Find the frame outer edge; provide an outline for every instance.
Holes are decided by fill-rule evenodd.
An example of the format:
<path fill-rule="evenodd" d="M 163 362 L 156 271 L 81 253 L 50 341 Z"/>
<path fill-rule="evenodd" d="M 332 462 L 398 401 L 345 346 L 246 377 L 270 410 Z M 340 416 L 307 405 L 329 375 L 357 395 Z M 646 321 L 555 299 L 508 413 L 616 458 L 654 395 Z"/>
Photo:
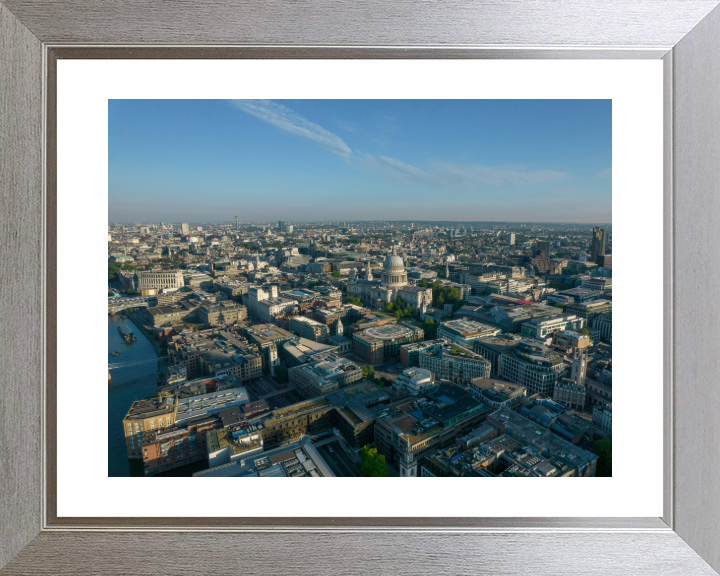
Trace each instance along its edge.
<path fill-rule="evenodd" d="M 41 392 L 43 352 L 41 339 L 42 323 L 42 185 L 42 46 L 40 41 L 0 2 L 0 207 L 0 292 L 2 296 L 3 317 L 0 323 L 0 372 L 2 379 L 0 391 L 0 467 L 3 482 L 0 494 L 0 558 L 0 566 L 4 565 L 39 533 L 41 526 L 41 500 L 43 495 L 41 472 Z"/>
<path fill-rule="evenodd" d="M 471 45 L 570 46 L 649 46 L 670 48 L 717 4 L 717 0 L 615 0 L 608 2 L 593 0 L 532 0 L 461 0 L 453 2 L 402 0 L 315 0 L 311 2 L 288 2 L 284 0 L 175 0 L 171 2 L 155 0 L 4 0 L 21 21 L 44 42 L 64 43 L 121 44 L 229 44 L 239 41 L 255 44 L 281 44 L 394 45 L 415 46 L 441 44 L 449 46 Z"/>
<path fill-rule="evenodd" d="M 720 530 L 720 399 L 718 348 L 718 327 L 720 315 L 716 291 L 720 278 L 717 260 L 720 237 L 720 103 L 720 8 L 716 8 L 673 48 L 674 71 L 673 128 L 674 155 L 673 164 L 675 228 L 681 233 L 675 234 L 675 373 L 677 377 L 674 397 L 675 419 L 674 443 L 677 448 L 674 454 L 675 485 L 674 496 L 674 530 L 716 570 L 720 570 L 720 547 L 717 542 Z"/>

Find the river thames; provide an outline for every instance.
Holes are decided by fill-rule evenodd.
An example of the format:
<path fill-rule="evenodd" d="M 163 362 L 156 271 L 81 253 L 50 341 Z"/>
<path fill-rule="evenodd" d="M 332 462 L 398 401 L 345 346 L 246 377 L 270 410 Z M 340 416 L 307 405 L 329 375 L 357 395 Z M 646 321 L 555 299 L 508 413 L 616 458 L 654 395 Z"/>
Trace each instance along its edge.
<path fill-rule="evenodd" d="M 127 456 L 122 421 L 132 402 L 152 395 L 157 385 L 158 364 L 163 370 L 167 360 L 159 360 L 152 344 L 126 315 L 108 315 L 108 362 L 111 379 L 108 390 L 108 476 L 143 476 L 142 461 L 128 461 Z M 118 327 L 124 324 L 131 328 L 137 340 L 133 343 L 126 343 L 118 331 Z M 120 352 L 120 356 L 111 356 L 110 352 Z"/>

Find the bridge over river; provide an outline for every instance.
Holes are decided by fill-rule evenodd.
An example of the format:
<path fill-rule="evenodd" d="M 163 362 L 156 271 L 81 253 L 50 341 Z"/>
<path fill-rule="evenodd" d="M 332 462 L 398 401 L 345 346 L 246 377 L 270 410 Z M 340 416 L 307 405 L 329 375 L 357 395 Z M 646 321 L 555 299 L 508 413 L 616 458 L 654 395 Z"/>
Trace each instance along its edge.
<path fill-rule="evenodd" d="M 108 314 L 113 315 L 125 309 L 132 308 L 152 307 L 156 305 L 157 300 L 155 296 L 138 296 L 136 297 L 124 297 L 108 298 Z"/>

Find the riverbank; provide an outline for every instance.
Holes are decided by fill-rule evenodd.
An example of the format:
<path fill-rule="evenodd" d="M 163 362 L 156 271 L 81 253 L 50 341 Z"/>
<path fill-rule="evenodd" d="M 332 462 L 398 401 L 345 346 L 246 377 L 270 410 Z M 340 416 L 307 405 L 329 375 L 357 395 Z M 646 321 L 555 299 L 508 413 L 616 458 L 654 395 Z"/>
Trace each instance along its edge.
<path fill-rule="evenodd" d="M 133 323 L 146 337 L 154 349 L 158 357 L 162 356 L 162 349 L 160 344 L 157 340 L 154 333 L 151 329 L 150 326 L 145 324 L 140 311 L 136 310 L 132 312 L 126 312 L 129 318 Z"/>

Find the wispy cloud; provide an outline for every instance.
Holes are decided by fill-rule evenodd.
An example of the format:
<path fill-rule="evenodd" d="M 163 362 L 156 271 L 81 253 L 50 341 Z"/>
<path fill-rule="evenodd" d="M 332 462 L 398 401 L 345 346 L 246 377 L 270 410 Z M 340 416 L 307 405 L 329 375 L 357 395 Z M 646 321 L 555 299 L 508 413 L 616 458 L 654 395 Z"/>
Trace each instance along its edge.
<path fill-rule="evenodd" d="M 432 163 L 428 170 L 424 170 L 391 157 L 366 153 L 352 150 L 339 136 L 308 120 L 286 106 L 267 100 L 229 100 L 235 107 L 289 133 L 308 139 L 318 146 L 346 159 L 364 169 L 378 173 L 387 180 L 413 185 L 440 188 L 453 188 L 500 187 L 506 185 L 530 186 L 551 182 L 561 181 L 567 178 L 566 173 L 550 170 L 530 170 L 523 166 L 509 165 L 503 166 L 466 165 L 438 162 Z M 338 122 L 339 126 L 350 133 L 367 136 L 366 132 L 357 125 L 351 123 Z M 388 123 L 394 122 L 394 117 L 385 117 Z"/>
<path fill-rule="evenodd" d="M 339 136 L 326 130 L 320 126 L 304 118 L 286 106 L 267 100 L 229 100 L 233 105 L 239 109 L 275 126 L 280 129 L 290 133 L 310 140 L 319 146 L 341 157 L 349 158 L 353 152 Z"/>
<path fill-rule="evenodd" d="M 368 154 L 358 157 L 358 163 L 366 169 L 370 169 L 393 181 L 416 185 L 451 189 L 456 188 L 473 189 L 479 187 L 488 187 L 497 188 L 508 185 L 530 186 L 567 180 L 568 174 L 551 170 L 532 171 L 522 166 L 504 166 L 464 165 L 436 162 L 426 171 L 393 158 Z"/>
<path fill-rule="evenodd" d="M 433 176 L 414 166 L 405 163 L 399 160 L 385 156 L 368 154 L 364 154 L 358 157 L 358 164 L 364 168 L 377 172 L 389 180 L 402 183 L 426 186 L 439 184 Z"/>
<path fill-rule="evenodd" d="M 535 185 L 550 182 L 561 181 L 567 178 L 567 173 L 551 170 L 542 170 L 536 171 L 528 170 L 527 167 L 510 165 L 506 166 L 462 165 L 437 162 L 432 174 L 447 187 L 456 187 L 471 188 L 480 185 L 496 187 L 508 184 L 526 186 Z"/>
<path fill-rule="evenodd" d="M 596 176 L 604 178 L 611 178 L 612 176 L 612 169 L 608 168 L 596 174 Z"/>

